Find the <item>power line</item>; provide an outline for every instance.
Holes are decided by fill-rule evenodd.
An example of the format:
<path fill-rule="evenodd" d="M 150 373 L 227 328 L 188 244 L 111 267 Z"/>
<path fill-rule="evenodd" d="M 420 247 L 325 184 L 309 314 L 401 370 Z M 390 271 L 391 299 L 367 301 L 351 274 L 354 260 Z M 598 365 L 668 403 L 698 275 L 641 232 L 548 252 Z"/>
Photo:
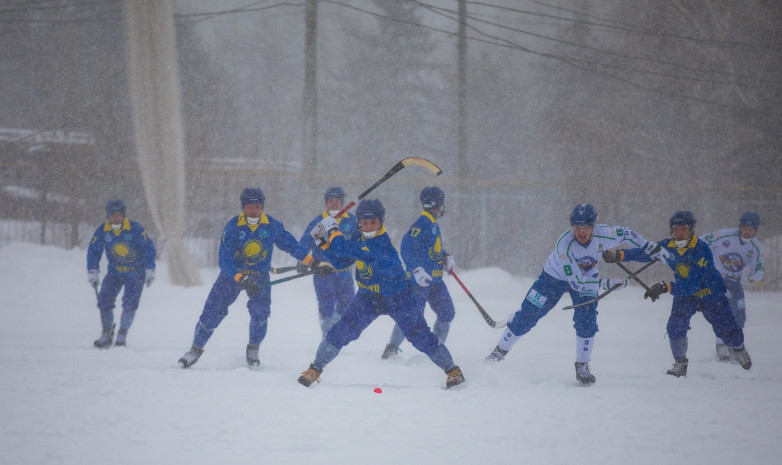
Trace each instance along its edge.
<path fill-rule="evenodd" d="M 291 7 L 304 7 L 304 2 L 281 2 L 261 7 L 259 5 L 266 3 L 271 0 L 262 0 L 257 2 L 253 2 L 244 6 L 228 10 L 222 10 L 202 13 L 176 14 L 174 18 L 182 19 L 186 19 L 190 18 L 192 20 L 178 22 L 177 25 L 190 24 L 197 22 L 208 21 L 215 18 L 229 15 L 245 13 L 252 13 L 269 10 L 274 8 L 290 6 Z"/>
<path fill-rule="evenodd" d="M 619 58 L 635 61 L 650 63 L 657 65 L 663 65 L 697 73 L 720 75 L 735 79 L 751 79 L 755 81 L 765 81 L 754 77 L 717 70 L 695 68 L 670 61 L 622 53 L 607 49 L 569 41 L 508 26 L 478 18 L 472 15 L 467 15 L 470 20 L 503 29 L 573 47 L 580 48 Z M 726 81 L 715 79 L 708 79 L 679 74 L 673 74 L 664 72 L 611 65 L 595 61 L 587 60 L 589 63 L 634 73 L 655 75 L 677 79 L 681 79 L 720 85 L 725 85 L 752 88 L 762 88 L 775 91 L 779 89 L 773 86 L 769 87 L 758 84 L 750 84 L 742 82 Z M 433 12 L 454 21 L 458 21 L 457 12 L 418 2 L 425 8 Z"/>
<path fill-rule="evenodd" d="M 688 41 L 730 48 L 741 47 L 752 49 L 763 48 L 773 51 L 781 51 L 780 47 L 772 47 L 762 44 L 754 44 L 736 41 L 729 41 L 666 33 L 659 31 L 629 26 L 624 23 L 588 14 L 577 10 L 565 8 L 534 0 L 527 0 L 532 3 L 576 15 L 595 19 L 603 22 L 582 20 L 524 10 L 518 8 L 506 7 L 484 2 L 467 0 L 468 4 L 528 15 L 536 16 L 589 26 L 598 27 L 635 35 L 652 36 L 658 38 L 665 38 Z"/>
<path fill-rule="evenodd" d="M 608 71 L 601 71 L 590 66 L 597 66 L 617 70 L 627 71 L 627 66 L 611 65 L 586 59 L 571 57 L 555 53 L 538 51 L 515 42 L 483 31 L 468 23 L 467 28 L 482 37 L 468 36 L 467 40 L 503 47 L 548 59 L 552 59 L 586 72 L 593 73 L 620 82 L 627 84 L 637 89 L 652 92 L 671 97 L 684 99 L 700 103 L 728 107 L 725 103 L 672 91 L 651 87 L 612 73 Z M 378 18 L 419 27 L 456 38 L 458 33 L 444 29 L 425 25 L 420 23 L 401 19 L 378 13 L 337 0 L 320 0 L 324 3 L 332 4 Z M 686 76 L 645 70 L 630 70 L 638 74 L 658 75 L 677 79 L 686 79 Z M 726 85 L 732 87 L 741 85 L 734 82 L 725 82 L 691 77 L 690 80 L 719 85 Z M 777 91 L 777 88 L 755 85 L 754 87 Z M 455 22 L 459 19 L 445 15 L 443 16 Z M 415 2 L 425 8 L 429 6 L 420 2 Z M 743 84 L 744 87 L 752 87 L 748 84 Z M 452 13 L 457 14 L 452 10 L 445 10 Z M 549 40 L 559 40 L 553 38 Z"/>
<path fill-rule="evenodd" d="M 643 76 L 654 76 L 721 86 L 758 89 L 779 92 L 779 87 L 764 85 L 772 81 L 753 76 L 712 69 L 703 69 L 667 60 L 629 54 L 587 44 L 579 43 L 480 18 L 480 13 L 471 13 L 468 17 L 467 29 L 473 33 L 467 40 L 506 48 L 552 60 L 633 86 L 638 89 L 710 104 L 721 104 L 710 100 L 651 87 L 615 73 L 625 73 Z M 562 22 L 623 33 L 686 41 L 723 47 L 758 48 L 751 44 L 664 33 L 642 28 L 631 27 L 619 22 L 534 0 L 529 1 L 544 7 L 583 17 L 588 20 L 568 18 L 562 16 L 472 0 L 467 2 L 475 7 Z M 106 6 L 112 9 L 95 12 L 85 16 L 67 19 L 27 18 L 0 18 L 0 22 L 43 23 L 78 23 L 121 20 L 121 10 L 110 7 L 120 0 L 96 0 L 68 3 L 41 0 L 16 4 L 0 13 L 19 11 L 60 11 L 64 9 Z M 481 30 L 477 24 L 484 25 L 569 47 L 582 49 L 629 62 L 636 62 L 668 67 L 679 71 L 666 71 L 639 68 L 631 65 L 608 63 L 595 57 L 583 58 L 536 50 L 514 41 Z M 259 12 L 282 7 L 304 7 L 303 2 L 279 2 L 273 3 L 269 0 L 260 0 L 233 9 L 175 15 L 179 25 L 208 21 L 221 17 Z M 338 0 L 320 0 L 327 3 L 381 19 L 410 25 L 453 37 L 458 37 L 455 32 L 379 13 Z M 418 5 L 426 10 L 456 23 L 459 19 L 456 11 L 416 0 Z M 770 50 L 780 50 L 774 47 L 760 47 Z"/>

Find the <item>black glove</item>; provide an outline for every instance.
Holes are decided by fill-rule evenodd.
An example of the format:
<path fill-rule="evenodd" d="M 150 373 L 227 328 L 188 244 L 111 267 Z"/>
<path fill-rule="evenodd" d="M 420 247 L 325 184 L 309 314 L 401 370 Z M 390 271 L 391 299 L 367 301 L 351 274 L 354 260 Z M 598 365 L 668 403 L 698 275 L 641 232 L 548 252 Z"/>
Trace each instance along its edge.
<path fill-rule="evenodd" d="M 302 274 L 302 273 L 306 273 L 316 269 L 320 263 L 320 260 L 314 259 L 310 265 L 306 265 L 303 261 L 299 261 L 297 264 L 297 273 Z"/>
<path fill-rule="evenodd" d="M 602 253 L 602 258 L 604 262 L 608 263 L 612 263 L 621 262 L 624 258 L 624 251 L 622 250 L 609 249 Z"/>
<path fill-rule="evenodd" d="M 259 287 L 255 280 L 251 278 L 251 277 L 247 275 L 243 275 L 242 277 L 237 280 L 238 284 L 245 290 L 248 296 L 253 296 L 259 292 Z"/>
<path fill-rule="evenodd" d="M 335 270 L 332 266 L 326 265 L 321 265 L 323 266 L 318 266 L 315 268 L 316 272 L 317 275 L 322 277 L 325 276 L 329 275 L 335 272 Z"/>
<path fill-rule="evenodd" d="M 668 286 L 665 281 L 661 281 L 653 284 L 650 289 L 645 292 L 644 297 L 645 299 L 650 298 L 653 302 L 657 300 L 660 296 L 660 295 L 668 292 Z"/>

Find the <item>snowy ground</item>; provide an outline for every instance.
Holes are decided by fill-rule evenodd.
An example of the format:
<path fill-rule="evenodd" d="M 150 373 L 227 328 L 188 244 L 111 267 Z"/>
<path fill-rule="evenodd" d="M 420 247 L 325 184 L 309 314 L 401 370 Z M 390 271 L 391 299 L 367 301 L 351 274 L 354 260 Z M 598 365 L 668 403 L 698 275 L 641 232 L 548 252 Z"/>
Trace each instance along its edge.
<path fill-rule="evenodd" d="M 689 376 L 678 380 L 664 373 L 672 363 L 664 328 L 671 297 L 653 304 L 642 299 L 639 287 L 628 288 L 601 301 L 600 329 L 591 366 L 598 382 L 591 388 L 579 387 L 574 378 L 575 338 L 568 312 L 559 309 L 570 303 L 567 296 L 533 331 L 520 340 L 504 363 L 492 368 L 482 362 L 499 337 L 499 331 L 489 328 L 454 280 L 447 281 L 458 307 L 448 344 L 468 381 L 456 390 L 444 390 L 445 375 L 406 342 L 399 360 L 383 361 L 379 357 L 392 328 L 391 320 L 382 316 L 323 372 L 321 383 L 307 390 L 295 381 L 312 360 L 319 339 L 314 292 L 309 277 L 274 286 L 269 334 L 261 348 L 262 368 L 249 371 L 244 362 L 248 318 L 243 295 L 213 337 L 200 361 L 190 370 L 178 369 L 176 361 L 190 346 L 193 329 L 217 269 L 202 270 L 205 286 L 186 289 L 169 285 L 165 263 L 158 265 L 158 280 L 146 290 L 126 348 L 94 349 L 91 344 L 100 331 L 94 293 L 86 281 L 85 252 L 11 243 L 0 251 L 0 464 L 264 463 L 269 464 L 517 464 L 777 464 L 782 453 L 782 328 L 781 293 L 748 293 L 747 340 L 754 364 L 751 371 L 715 360 L 713 333 L 699 314 L 692 321 Z M 496 320 L 514 311 L 532 281 L 494 269 L 463 271 L 459 276 Z"/>

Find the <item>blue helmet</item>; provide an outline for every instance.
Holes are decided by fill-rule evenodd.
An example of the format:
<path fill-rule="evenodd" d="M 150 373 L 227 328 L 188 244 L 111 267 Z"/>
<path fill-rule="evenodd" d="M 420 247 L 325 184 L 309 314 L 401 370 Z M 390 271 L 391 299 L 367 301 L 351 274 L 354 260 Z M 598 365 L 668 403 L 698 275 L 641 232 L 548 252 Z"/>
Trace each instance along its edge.
<path fill-rule="evenodd" d="M 265 204 L 265 196 L 260 188 L 255 188 L 247 187 L 241 192 L 240 199 L 242 208 L 247 204 Z"/>
<path fill-rule="evenodd" d="M 367 219 L 378 219 L 383 222 L 385 214 L 385 209 L 379 199 L 365 199 L 360 202 L 356 211 L 356 216 L 358 220 Z"/>
<path fill-rule="evenodd" d="M 338 186 L 334 186 L 327 189 L 324 194 L 324 201 L 328 201 L 329 198 L 336 198 L 344 201 L 345 194 L 342 188 Z"/>
<path fill-rule="evenodd" d="M 676 211 L 672 216 L 669 221 L 669 225 L 671 229 L 676 225 L 685 225 L 689 226 L 690 230 L 694 230 L 695 225 L 697 221 L 694 215 L 691 211 Z"/>
<path fill-rule="evenodd" d="M 594 226 L 597 219 L 597 213 L 594 207 L 590 203 L 580 204 L 576 206 L 570 216 L 570 226 Z"/>
<path fill-rule="evenodd" d="M 758 212 L 746 211 L 740 218 L 739 226 L 749 226 L 757 230 L 761 223 Z"/>
<path fill-rule="evenodd" d="M 126 210 L 126 206 L 123 200 L 119 199 L 112 199 L 107 202 L 105 208 L 107 217 L 111 216 L 114 212 L 120 212 L 124 217 Z"/>
<path fill-rule="evenodd" d="M 445 194 L 440 188 L 432 186 L 423 189 L 419 197 L 421 202 L 424 209 L 434 209 L 439 208 L 442 210 L 444 203 Z"/>

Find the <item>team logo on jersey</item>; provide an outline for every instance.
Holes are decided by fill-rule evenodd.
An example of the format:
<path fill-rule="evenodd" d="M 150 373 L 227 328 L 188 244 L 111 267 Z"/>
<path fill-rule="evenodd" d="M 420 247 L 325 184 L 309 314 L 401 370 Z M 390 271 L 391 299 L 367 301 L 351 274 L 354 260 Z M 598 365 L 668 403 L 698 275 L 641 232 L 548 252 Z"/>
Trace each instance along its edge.
<path fill-rule="evenodd" d="M 730 246 L 730 241 L 726 239 L 726 240 L 723 241 L 721 245 L 726 248 Z"/>
<path fill-rule="evenodd" d="M 359 276 L 362 280 L 366 280 L 370 279 L 373 275 L 373 271 L 372 266 L 362 261 L 356 260 L 356 269 Z"/>
<path fill-rule="evenodd" d="M 256 240 L 250 240 L 244 244 L 241 250 L 242 257 L 242 261 L 249 266 L 255 265 L 265 260 L 268 255 L 268 251 L 263 246 L 261 242 Z"/>
<path fill-rule="evenodd" d="M 443 257 L 443 253 L 441 240 L 438 236 L 434 244 L 428 251 L 428 255 L 431 260 L 435 262 L 440 262 Z"/>
<path fill-rule="evenodd" d="M 116 259 L 126 263 L 132 262 L 136 260 L 136 254 L 134 250 L 128 247 L 126 243 L 121 242 L 117 242 L 111 247 L 110 252 L 112 256 Z"/>
<path fill-rule="evenodd" d="M 747 255 L 746 253 L 748 259 L 751 259 L 753 257 L 754 253 L 752 250 L 747 251 Z"/>
<path fill-rule="evenodd" d="M 547 298 L 543 295 L 538 292 L 533 288 L 529 292 L 526 298 L 529 301 L 534 305 L 540 308 L 543 308 L 547 300 Z"/>
<path fill-rule="evenodd" d="M 740 254 L 733 252 L 722 255 L 719 256 L 720 261 L 726 269 L 732 272 L 739 272 L 743 269 L 745 265 L 742 257 Z"/>
<path fill-rule="evenodd" d="M 576 260 L 578 267 L 584 272 L 588 271 L 596 266 L 597 262 L 593 257 L 589 256 L 584 256 Z"/>
<path fill-rule="evenodd" d="M 685 279 L 688 278 L 690 269 L 689 265 L 683 264 L 679 264 L 677 267 L 676 271 L 679 275 L 680 276 Z"/>

